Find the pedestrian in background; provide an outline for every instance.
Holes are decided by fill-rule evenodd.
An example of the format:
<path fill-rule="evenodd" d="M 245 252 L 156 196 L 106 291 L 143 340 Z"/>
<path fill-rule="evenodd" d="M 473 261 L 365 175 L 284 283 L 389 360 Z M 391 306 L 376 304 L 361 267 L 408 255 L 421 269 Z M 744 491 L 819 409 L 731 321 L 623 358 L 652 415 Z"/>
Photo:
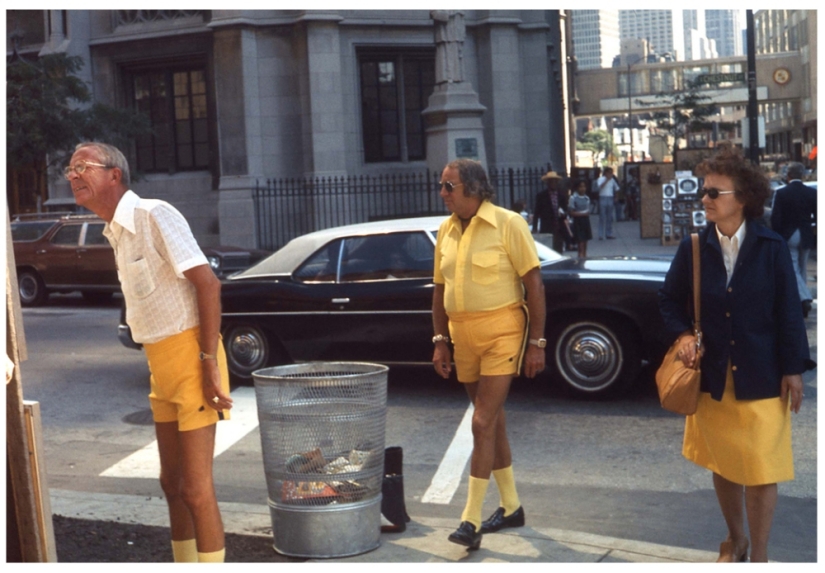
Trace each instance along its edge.
<path fill-rule="evenodd" d="M 627 220 L 638 220 L 638 203 L 640 192 L 640 188 L 638 172 L 638 167 L 634 166 L 627 169 L 627 174 L 624 187 L 625 189 L 625 194 L 627 214 Z"/>
<path fill-rule="evenodd" d="M 223 562 L 225 555 L 224 531 L 214 488 L 212 472 L 216 424 L 219 419 L 228 419 L 228 410 L 232 407 L 225 353 L 220 338 L 220 284 L 194 238 L 184 217 L 165 201 L 143 199 L 129 189 L 130 179 L 128 162 L 117 148 L 103 143 L 87 142 L 78 145 L 65 172 L 77 204 L 90 210 L 107 222 L 103 232 L 113 247 L 127 312 L 126 319 L 135 342 L 143 344 L 151 371 L 149 397 L 154 419 L 160 459 L 160 481 L 169 508 L 173 554 L 175 562 Z"/>
<path fill-rule="evenodd" d="M 771 228 L 785 239 L 790 251 L 803 311 L 803 316 L 807 317 L 812 307 L 812 294 L 807 285 L 807 266 L 810 250 L 816 246 L 816 238 L 814 232 L 814 225 L 816 221 L 817 199 L 817 191 L 801 181 L 806 169 L 801 163 L 795 162 L 788 165 L 787 172 L 788 184 L 776 190 L 770 221 Z"/>
<path fill-rule="evenodd" d="M 720 143 L 716 154 L 698 165 L 695 171 L 705 179 L 700 193 L 709 224 L 700 234 L 701 311 L 704 354 L 701 358 L 701 392 L 697 412 L 686 419 L 682 454 L 689 460 L 713 472 L 713 484 L 728 531 L 728 538 L 721 544 L 718 562 L 746 561 L 749 543 L 745 527 L 745 513 L 750 535 L 751 561 L 768 561 L 768 539 L 777 499 L 777 482 L 794 479 L 791 439 L 791 412 L 798 412 L 803 399 L 802 373 L 816 366 L 810 359 L 807 337 L 790 256 L 782 237 L 755 221 L 762 213 L 770 189 L 766 176 L 728 143 Z M 680 342 L 680 356 L 685 365 L 693 367 L 698 359 L 691 315 L 692 285 L 691 237 L 686 237 L 680 244 L 660 294 L 660 307 L 667 331 Z"/>
<path fill-rule="evenodd" d="M 587 242 L 592 239 L 592 232 L 590 220 L 590 199 L 587 193 L 588 189 L 587 180 L 576 179 L 573 186 L 575 193 L 570 199 L 570 204 L 569 208 L 570 214 L 573 219 L 572 234 L 578 246 L 578 258 L 587 258 Z"/>
<path fill-rule="evenodd" d="M 563 188 L 561 175 L 553 171 L 549 171 L 541 177 L 547 188 L 537 194 L 534 214 L 533 233 L 552 233 L 552 248 L 559 253 L 564 253 L 565 243 L 569 238 L 566 227 L 567 208 L 569 199 L 568 190 Z"/>
<path fill-rule="evenodd" d="M 620 186 L 611 167 L 606 167 L 601 177 L 597 179 L 596 184 L 599 195 L 599 240 L 608 239 L 615 239 L 613 232 L 613 226 L 615 215 L 615 204 Z"/>
<path fill-rule="evenodd" d="M 476 550 L 480 545 L 483 534 L 525 525 L 525 513 L 516 491 L 504 406 L 512 380 L 524 368 L 524 375 L 531 379 L 545 368 L 545 297 L 535 242 L 523 218 L 516 213 L 493 205 L 494 191 L 481 164 L 466 158 L 449 162 L 442 172 L 440 195 L 452 215 L 440 225 L 435 250 L 433 307 L 434 345 L 433 364 L 437 373 L 445 379 L 450 377 L 453 357 L 458 381 L 463 383 L 474 406 L 472 423 L 473 449 L 471 458 L 468 497 L 458 529 L 449 536 L 450 541 Z M 500 493 L 500 507 L 482 523 L 482 507 L 492 473 Z"/>
<path fill-rule="evenodd" d="M 527 209 L 526 202 L 523 200 L 516 200 L 513 204 L 511 209 L 521 215 L 530 226 L 532 219 L 532 215 L 530 215 Z"/>

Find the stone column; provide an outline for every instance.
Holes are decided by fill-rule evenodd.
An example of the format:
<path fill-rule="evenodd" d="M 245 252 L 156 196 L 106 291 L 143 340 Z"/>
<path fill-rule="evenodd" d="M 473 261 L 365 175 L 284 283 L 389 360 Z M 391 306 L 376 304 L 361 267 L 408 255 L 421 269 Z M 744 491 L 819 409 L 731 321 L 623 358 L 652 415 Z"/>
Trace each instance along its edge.
<path fill-rule="evenodd" d="M 480 104 L 478 95 L 469 82 L 465 81 L 463 54 L 466 33 L 462 11 L 438 10 L 430 13 L 435 25 L 436 59 L 436 86 L 428 101 L 428 106 L 422 113 L 427 125 L 427 164 L 429 170 L 440 172 L 446 163 L 457 158 L 468 158 L 478 160 L 486 167 L 486 154 L 484 142 L 482 116 L 486 108 Z"/>
<path fill-rule="evenodd" d="M 342 176 L 346 174 L 345 155 L 342 151 L 346 145 L 344 123 L 343 84 L 341 67 L 340 36 L 337 19 L 327 20 L 321 19 L 306 21 L 306 65 L 305 76 L 301 81 L 303 112 L 305 158 L 304 167 L 305 174 L 313 176 Z"/>
<path fill-rule="evenodd" d="M 258 79 L 256 38 L 253 30 L 238 28 L 215 30 L 213 50 L 220 166 L 219 200 L 218 209 L 221 244 L 248 247 L 256 247 L 256 231 L 254 205 L 252 194 L 256 179 L 263 179 Z"/>

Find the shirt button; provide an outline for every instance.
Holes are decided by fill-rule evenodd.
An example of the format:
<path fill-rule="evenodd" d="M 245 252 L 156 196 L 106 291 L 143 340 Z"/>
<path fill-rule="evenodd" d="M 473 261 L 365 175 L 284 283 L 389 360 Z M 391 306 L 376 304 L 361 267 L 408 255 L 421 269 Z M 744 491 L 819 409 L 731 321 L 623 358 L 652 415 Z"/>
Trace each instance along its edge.
<path fill-rule="evenodd" d="M 732 366 L 732 371 L 737 371 L 737 366 Z"/>
<path fill-rule="evenodd" d="M 732 288 L 730 286 L 727 290 L 727 292 L 730 292 L 728 293 L 732 292 Z"/>
<path fill-rule="evenodd" d="M 730 312 L 726 312 L 725 315 L 725 316 L 729 318 L 730 316 Z"/>
<path fill-rule="evenodd" d="M 731 340 L 730 343 L 731 346 L 735 345 L 735 341 L 733 340 Z"/>

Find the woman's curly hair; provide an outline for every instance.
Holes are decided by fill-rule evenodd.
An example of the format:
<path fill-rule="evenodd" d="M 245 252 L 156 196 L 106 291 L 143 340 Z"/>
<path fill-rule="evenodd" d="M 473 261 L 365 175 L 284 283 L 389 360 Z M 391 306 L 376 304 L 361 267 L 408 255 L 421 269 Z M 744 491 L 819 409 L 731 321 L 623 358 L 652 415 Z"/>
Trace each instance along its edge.
<path fill-rule="evenodd" d="M 479 197 L 483 200 L 493 201 L 495 197 L 495 192 L 487 177 L 486 171 L 480 162 L 464 158 L 454 160 L 447 164 L 446 168 L 456 169 L 459 173 L 459 177 L 464 186 L 464 192 L 465 196 L 475 196 Z"/>
<path fill-rule="evenodd" d="M 735 197 L 744 204 L 743 213 L 746 219 L 753 219 L 761 217 L 764 212 L 764 206 L 771 193 L 769 179 L 759 166 L 754 165 L 744 157 L 741 151 L 727 141 L 717 143 L 715 154 L 709 158 L 702 161 L 695 169 L 696 174 L 703 177 L 709 174 L 714 174 L 729 177 L 734 183 Z"/>

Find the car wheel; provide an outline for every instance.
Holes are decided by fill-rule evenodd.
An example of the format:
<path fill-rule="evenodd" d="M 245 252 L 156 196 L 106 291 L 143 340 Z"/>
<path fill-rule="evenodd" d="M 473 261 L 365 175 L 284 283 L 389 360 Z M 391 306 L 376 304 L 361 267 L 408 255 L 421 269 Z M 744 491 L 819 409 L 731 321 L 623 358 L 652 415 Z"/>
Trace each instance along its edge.
<path fill-rule="evenodd" d="M 18 281 L 19 293 L 22 306 L 37 306 L 43 303 L 47 297 L 48 293 L 42 279 L 38 273 L 34 270 L 26 269 L 18 272 Z"/>
<path fill-rule="evenodd" d="M 224 332 L 224 342 L 230 374 L 236 381 L 247 382 L 252 379 L 252 373 L 268 365 L 270 353 L 269 343 L 265 334 L 257 327 L 250 325 L 232 325 Z"/>
<path fill-rule="evenodd" d="M 555 372 L 575 393 L 584 396 L 597 397 L 612 396 L 625 389 L 634 381 L 639 372 L 640 363 L 637 336 L 617 321 L 598 319 L 582 319 L 568 322 L 554 329 L 552 362 Z"/>

